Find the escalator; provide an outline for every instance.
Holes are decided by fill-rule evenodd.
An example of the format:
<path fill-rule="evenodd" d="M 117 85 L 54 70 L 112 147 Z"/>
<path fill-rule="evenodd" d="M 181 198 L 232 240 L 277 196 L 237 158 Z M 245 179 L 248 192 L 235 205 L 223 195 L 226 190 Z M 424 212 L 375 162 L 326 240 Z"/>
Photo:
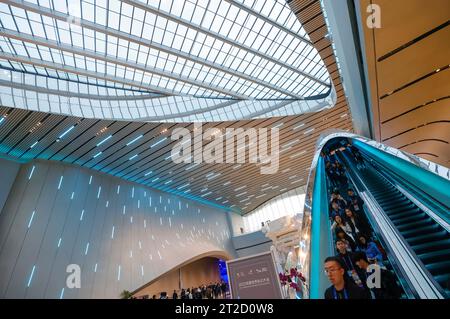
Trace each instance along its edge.
<path fill-rule="evenodd" d="M 358 174 L 362 178 L 367 189 L 371 194 L 420 261 L 440 287 L 443 293 L 450 299 L 450 233 L 414 203 L 410 199 L 397 189 L 395 185 L 381 174 L 380 172 L 366 160 L 366 168 L 358 170 Z M 348 163 L 347 168 L 356 170 L 356 164 L 351 157 L 351 153 L 346 150 L 344 161 Z"/>
<path fill-rule="evenodd" d="M 371 167 L 361 171 L 361 175 L 364 179 L 366 185 L 373 196 L 406 241 L 434 278 L 444 290 L 449 298 L 450 296 L 450 289 L 449 285 L 450 277 L 450 234 L 440 225 L 426 213 L 413 203 L 377 171 Z"/>
<path fill-rule="evenodd" d="M 310 289 L 305 291 L 304 298 L 320 298 L 329 284 L 328 278 L 323 274 L 322 261 L 335 253 L 329 215 L 324 213 L 330 210 L 330 189 L 338 191 L 345 197 L 346 189 L 350 188 L 359 196 L 363 203 L 357 210 L 357 215 L 366 219 L 370 225 L 371 239 L 378 247 L 384 255 L 380 265 L 394 274 L 399 285 L 403 289 L 401 298 L 414 299 L 437 299 L 450 298 L 450 192 L 450 169 L 387 146 L 378 142 L 351 133 L 333 132 L 319 139 L 307 184 L 301 232 L 301 251 L 300 266 L 306 275 L 306 282 Z"/>

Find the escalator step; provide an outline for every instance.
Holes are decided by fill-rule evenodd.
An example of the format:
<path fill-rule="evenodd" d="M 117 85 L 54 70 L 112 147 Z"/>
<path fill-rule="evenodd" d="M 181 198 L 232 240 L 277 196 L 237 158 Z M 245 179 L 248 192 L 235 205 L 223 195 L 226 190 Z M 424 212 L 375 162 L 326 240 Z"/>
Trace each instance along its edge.
<path fill-rule="evenodd" d="M 394 216 L 400 213 L 408 212 L 412 212 L 415 211 L 416 206 L 412 205 L 406 205 L 406 206 L 389 209 L 382 209 L 390 216 L 394 215 Z"/>
<path fill-rule="evenodd" d="M 405 199 L 400 197 L 398 198 L 397 198 L 379 199 L 375 198 L 379 204 L 383 207 L 388 207 L 397 205 L 401 203 L 406 203 Z"/>
<path fill-rule="evenodd" d="M 435 232 L 440 232 L 438 231 L 442 230 L 438 224 L 436 223 L 435 223 L 431 225 L 425 225 L 427 226 L 417 228 L 407 231 L 401 232 L 402 236 L 406 239 L 413 237 L 422 235 L 427 234 L 431 234 Z"/>
<path fill-rule="evenodd" d="M 450 272 L 450 260 L 446 260 L 444 261 L 425 265 L 426 267 L 433 276 L 436 275 L 449 274 Z"/>
<path fill-rule="evenodd" d="M 430 218 L 430 217 L 426 215 L 424 216 L 418 215 L 418 218 L 409 218 L 405 220 L 397 220 L 394 222 L 393 222 L 397 227 L 401 226 L 406 225 L 417 222 L 425 222 L 429 220 Z M 414 217 L 416 217 L 415 215 Z"/>
<path fill-rule="evenodd" d="M 405 208 L 411 208 L 416 207 L 414 204 L 409 201 L 405 200 L 401 200 L 403 201 L 398 201 L 394 203 L 390 203 L 389 205 L 383 205 L 383 210 L 387 211 L 391 211 L 402 210 Z"/>
<path fill-rule="evenodd" d="M 382 200 L 385 199 L 393 198 L 397 197 L 401 197 L 404 195 L 397 191 L 383 190 L 378 192 L 376 191 L 372 192 L 373 196 L 378 198 Z"/>
<path fill-rule="evenodd" d="M 422 212 L 419 208 L 415 208 L 417 209 L 409 210 L 405 211 L 396 213 L 391 213 L 389 214 L 389 218 L 392 220 L 400 218 L 405 218 L 403 217 L 411 216 L 416 214 L 420 214 Z"/>
<path fill-rule="evenodd" d="M 378 196 L 380 197 L 374 196 L 375 198 L 378 202 L 387 204 L 389 203 L 393 203 L 401 200 L 405 198 L 404 197 L 403 195 L 394 195 L 396 196 L 391 196 L 387 197 L 383 196 L 384 197 Z"/>
<path fill-rule="evenodd" d="M 383 196 L 396 195 L 401 193 L 396 189 L 392 187 L 382 186 L 384 187 L 371 187 L 372 192 L 374 196 Z"/>
<path fill-rule="evenodd" d="M 428 252 L 421 254 L 418 255 L 419 259 L 424 263 L 433 263 L 441 260 L 445 258 L 446 257 L 450 256 L 450 249 L 444 249 L 444 250 L 429 252 Z"/>
<path fill-rule="evenodd" d="M 422 219 L 425 217 L 428 217 L 428 215 L 423 212 L 420 212 L 420 211 L 416 213 L 414 212 L 411 214 L 406 214 L 403 216 L 397 216 L 391 217 L 390 215 L 390 218 L 395 224 L 400 223 L 405 223 L 409 221 L 417 220 Z"/>
<path fill-rule="evenodd" d="M 412 248 L 416 253 L 417 254 L 422 254 L 428 252 L 439 250 L 450 249 L 450 239 L 444 239 L 446 240 L 436 241 L 434 242 L 421 244 L 412 246 Z"/>
<path fill-rule="evenodd" d="M 434 241 L 446 239 L 448 234 L 444 231 L 439 231 L 441 232 L 431 233 L 427 234 L 408 238 L 407 241 L 410 246 Z"/>
<path fill-rule="evenodd" d="M 411 230 L 415 228 L 423 227 L 429 225 L 435 224 L 435 220 L 434 222 L 431 218 L 423 221 L 419 221 L 407 223 L 396 227 L 401 232 Z"/>
<path fill-rule="evenodd" d="M 448 292 L 450 288 L 450 273 L 448 273 L 446 274 L 438 275 L 434 276 L 434 278 L 441 286 L 441 287 L 445 289 L 448 295 Z"/>
<path fill-rule="evenodd" d="M 380 188 L 376 187 L 372 187 L 372 194 L 375 196 L 379 196 L 383 197 L 386 196 L 386 197 L 400 194 L 395 188 L 391 187 L 385 187 L 387 186 Z"/>

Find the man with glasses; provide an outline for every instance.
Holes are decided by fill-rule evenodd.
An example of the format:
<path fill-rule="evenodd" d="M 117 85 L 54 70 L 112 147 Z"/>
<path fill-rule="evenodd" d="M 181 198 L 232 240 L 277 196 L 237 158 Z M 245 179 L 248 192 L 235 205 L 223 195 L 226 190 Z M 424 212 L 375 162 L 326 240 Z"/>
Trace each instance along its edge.
<path fill-rule="evenodd" d="M 359 287 L 347 276 L 341 259 L 337 257 L 327 257 L 324 262 L 325 272 L 328 278 L 332 285 L 325 292 L 325 299 L 370 299 L 370 295 L 363 289 Z"/>

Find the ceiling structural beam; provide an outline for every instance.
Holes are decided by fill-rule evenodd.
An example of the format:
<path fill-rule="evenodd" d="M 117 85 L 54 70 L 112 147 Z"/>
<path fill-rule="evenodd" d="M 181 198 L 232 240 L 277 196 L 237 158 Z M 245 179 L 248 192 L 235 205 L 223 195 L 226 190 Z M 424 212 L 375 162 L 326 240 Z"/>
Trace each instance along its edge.
<path fill-rule="evenodd" d="M 140 118 L 140 120 L 145 121 L 157 121 L 169 119 L 178 119 L 184 117 L 191 116 L 220 109 L 237 104 L 241 101 L 235 100 L 231 100 L 233 101 L 228 101 L 220 103 L 219 104 L 204 108 L 194 110 L 190 111 L 177 113 L 178 114 L 160 116 L 150 117 L 146 117 Z"/>
<path fill-rule="evenodd" d="M 190 79 L 173 73 L 158 69 L 149 67 L 141 64 L 114 57 L 110 57 L 106 55 L 97 53 L 94 51 L 78 47 L 39 37 L 2 28 L 0 28 L 0 35 L 9 38 L 55 49 L 90 58 L 108 63 L 124 66 L 124 67 L 138 70 L 154 74 L 174 80 L 186 83 L 209 90 L 215 91 L 228 96 L 238 99 L 245 99 L 249 97 L 223 89 L 207 83 Z M 172 94 L 176 94 L 173 91 Z"/>
<path fill-rule="evenodd" d="M 271 25 L 296 38 L 307 44 L 312 46 L 313 45 L 311 41 L 304 37 L 296 33 L 282 25 L 263 15 L 255 11 L 254 11 L 249 7 L 245 5 L 240 2 L 233 0 L 224 0 L 227 2 L 233 5 L 262 20 Z"/>
<path fill-rule="evenodd" d="M 10 87 L 13 88 L 41 93 L 75 98 L 79 98 L 92 100 L 115 101 L 128 101 L 143 100 L 168 97 L 169 96 L 150 96 L 146 95 L 138 96 L 110 96 L 86 94 L 68 91 L 65 91 L 54 89 L 45 88 L 33 85 L 4 80 L 0 80 L 0 86 Z M 221 109 L 241 102 L 237 100 L 231 100 L 208 107 L 185 112 L 181 112 L 176 114 L 170 114 L 162 116 L 146 117 L 140 117 L 139 121 L 157 121 L 171 119 L 175 119 L 194 115 Z"/>
<path fill-rule="evenodd" d="M 126 85 L 148 90 L 156 91 L 163 94 L 172 96 L 175 93 L 172 91 L 167 91 L 160 88 L 153 87 L 152 85 L 141 83 L 123 78 L 116 77 L 105 74 L 101 74 L 95 71 L 91 71 L 57 63 L 46 61 L 39 59 L 17 55 L 9 53 L 4 52 L 0 52 L 0 58 L 9 61 L 15 61 L 15 62 L 27 64 L 55 70 L 79 75 L 89 77 L 100 79 L 107 81 L 119 83 Z"/>
<path fill-rule="evenodd" d="M 93 100 L 110 101 L 131 101 L 153 99 L 158 98 L 169 97 L 166 95 L 156 95 L 158 96 L 148 94 L 115 96 L 111 95 L 103 95 L 85 94 L 77 92 L 67 91 L 56 89 L 44 88 L 39 86 L 22 83 L 11 81 L 4 80 L 0 80 L 0 86 L 10 87 L 12 88 L 30 91 L 47 94 L 62 96 L 72 98 L 76 98 Z"/>
<path fill-rule="evenodd" d="M 253 119 L 257 117 L 275 110 L 279 109 L 297 101 L 283 101 L 280 103 L 278 103 L 275 105 L 266 109 L 256 112 L 250 114 L 244 117 L 243 119 Z"/>
<path fill-rule="evenodd" d="M 190 28 L 221 41 L 230 45 L 251 53 L 261 58 L 286 68 L 293 72 L 298 73 L 309 79 L 321 84 L 326 87 L 330 87 L 330 84 L 327 83 L 318 78 L 311 75 L 283 62 L 283 61 L 274 58 L 264 53 L 258 51 L 248 46 L 239 43 L 233 40 L 227 38 L 216 32 L 210 30 L 199 25 L 194 24 L 187 20 L 176 16 L 172 14 L 160 11 L 153 7 L 149 5 L 139 1 L 133 0 L 121 0 L 123 2 L 146 11 L 147 11 L 171 21 L 184 26 Z"/>
<path fill-rule="evenodd" d="M 215 69 L 246 80 L 247 81 L 251 82 L 282 93 L 295 99 L 301 99 L 302 96 L 293 93 L 280 87 L 246 74 L 219 64 L 201 58 L 164 45 L 159 44 L 119 30 L 104 26 L 82 19 L 77 19 L 76 24 L 82 27 L 111 36 L 138 44 L 169 54 Z M 45 16 L 58 20 L 66 22 L 71 21 L 72 16 L 54 10 L 23 1 L 13 0 L 1 0 L 6 4 Z M 293 72 L 300 73 L 298 69 L 292 68 Z M 322 81 L 323 85 L 328 86 L 330 85 Z"/>

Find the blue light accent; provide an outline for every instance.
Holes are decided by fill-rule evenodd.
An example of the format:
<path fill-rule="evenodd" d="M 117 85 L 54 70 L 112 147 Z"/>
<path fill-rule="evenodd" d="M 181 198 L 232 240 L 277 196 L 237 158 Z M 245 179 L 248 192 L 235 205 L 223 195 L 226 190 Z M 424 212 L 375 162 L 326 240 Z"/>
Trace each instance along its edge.
<path fill-rule="evenodd" d="M 220 259 L 219 260 L 218 262 L 219 272 L 221 279 L 222 280 L 227 283 L 228 283 L 228 276 L 227 272 L 226 263 L 224 260 Z"/>
<path fill-rule="evenodd" d="M 59 248 L 61 244 L 62 239 L 60 236 L 57 247 Z"/>
<path fill-rule="evenodd" d="M 135 154 L 135 155 L 129 158 L 130 161 L 137 157 L 138 155 L 139 154 Z"/>
<path fill-rule="evenodd" d="M 98 272 L 97 271 L 98 264 L 96 263 L 94 267 L 94 272 Z"/>
<path fill-rule="evenodd" d="M 176 155 L 178 155 L 176 153 L 174 154 L 172 154 L 166 157 L 165 160 L 167 160 L 171 158 Z"/>
<path fill-rule="evenodd" d="M 143 137 L 143 135 L 141 135 L 137 137 L 131 141 L 126 144 L 126 146 L 128 146 L 132 144 Z"/>
<path fill-rule="evenodd" d="M 183 185 L 179 187 L 177 188 L 180 189 L 181 189 L 186 187 L 190 185 L 190 183 L 188 183 Z"/>
<path fill-rule="evenodd" d="M 141 267 L 141 276 L 144 276 L 144 269 L 142 264 Z"/>
<path fill-rule="evenodd" d="M 314 183 L 311 218 L 311 237 L 310 252 L 311 256 L 310 279 L 310 299 L 317 299 L 322 298 L 324 291 L 328 286 L 329 282 L 322 270 L 323 265 L 322 264 L 324 259 L 328 256 L 333 255 L 333 251 L 331 233 L 329 230 L 331 226 L 327 213 L 329 204 L 327 196 L 327 190 L 324 161 L 323 157 L 319 157 L 316 168 L 316 174 L 314 179 Z"/>
<path fill-rule="evenodd" d="M 60 298 L 58 299 L 63 299 L 64 293 L 65 288 L 62 288 L 60 295 Z"/>
<path fill-rule="evenodd" d="M 117 280 L 120 281 L 121 273 L 121 267 L 119 264 L 118 269 L 118 275 Z"/>
<path fill-rule="evenodd" d="M 28 224 L 28 228 L 30 228 L 31 225 L 35 214 L 35 211 L 33 211 Z"/>
<path fill-rule="evenodd" d="M 30 287 L 31 282 L 34 275 L 35 270 L 36 266 L 34 264 L 30 275 L 29 278 L 28 282 L 27 287 Z"/>
<path fill-rule="evenodd" d="M 120 192 L 120 185 L 118 185 L 117 190 L 117 194 L 121 193 Z"/>
<path fill-rule="evenodd" d="M 91 185 L 92 181 L 92 176 L 91 174 L 89 181 L 89 185 Z"/>
<path fill-rule="evenodd" d="M 186 168 L 185 170 L 189 170 L 201 164 L 197 163 L 195 164 L 194 164 Z"/>
<path fill-rule="evenodd" d="M 101 186 L 99 186 L 97 197 L 99 199 L 101 191 Z"/>
<path fill-rule="evenodd" d="M 58 191 L 61 187 L 61 185 L 63 180 L 63 176 L 61 176 L 60 179 L 58 186 Z"/>
<path fill-rule="evenodd" d="M 76 127 L 74 126 L 72 126 L 68 129 L 57 138 L 61 139 L 66 135 L 72 130 Z"/>
<path fill-rule="evenodd" d="M 89 248 L 90 243 L 88 242 L 85 249 L 85 255 L 87 255 Z"/>
<path fill-rule="evenodd" d="M 81 211 L 80 220 L 81 222 L 83 220 L 84 212 L 85 212 L 84 209 Z"/>
<path fill-rule="evenodd" d="M 30 147 L 30 149 L 31 149 L 38 144 L 38 141 L 34 142 Z"/>
<path fill-rule="evenodd" d="M 151 145 L 150 148 L 152 148 L 158 145 L 163 142 L 168 138 L 166 137 L 163 138 L 157 142 Z"/>
<path fill-rule="evenodd" d="M 28 179 L 30 180 L 34 172 L 35 168 L 34 164 L 29 175 L 29 178 Z"/>
<path fill-rule="evenodd" d="M 98 147 L 107 141 L 113 136 L 111 135 L 110 135 L 104 139 L 97 144 L 96 146 Z"/>
<path fill-rule="evenodd" d="M 172 180 L 168 180 L 170 181 L 166 181 L 164 184 L 166 185 L 172 182 Z"/>
<path fill-rule="evenodd" d="M 74 196 L 74 192 L 72 192 L 71 196 L 71 200 L 73 200 Z"/>
<path fill-rule="evenodd" d="M 150 171 L 144 174 L 146 175 L 143 176 L 147 176 L 151 174 L 153 172 L 151 171 Z"/>
<path fill-rule="evenodd" d="M 156 178 L 151 181 L 152 183 L 155 182 L 161 178 L 158 177 Z"/>
<path fill-rule="evenodd" d="M 132 187 L 132 196 L 130 197 L 134 198 L 134 187 Z"/>
<path fill-rule="evenodd" d="M 93 156 L 94 159 L 101 155 L 103 153 L 101 151 L 99 152 Z"/>
<path fill-rule="evenodd" d="M 213 193 L 210 191 L 202 195 L 200 196 L 203 197 L 204 197 Z"/>
<path fill-rule="evenodd" d="M 115 226 L 112 227 L 111 239 L 113 239 L 114 238 Z"/>
<path fill-rule="evenodd" d="M 1 117 L 0 118 L 0 124 L 4 122 L 3 121 L 5 120 L 5 117 L 3 116 Z"/>

